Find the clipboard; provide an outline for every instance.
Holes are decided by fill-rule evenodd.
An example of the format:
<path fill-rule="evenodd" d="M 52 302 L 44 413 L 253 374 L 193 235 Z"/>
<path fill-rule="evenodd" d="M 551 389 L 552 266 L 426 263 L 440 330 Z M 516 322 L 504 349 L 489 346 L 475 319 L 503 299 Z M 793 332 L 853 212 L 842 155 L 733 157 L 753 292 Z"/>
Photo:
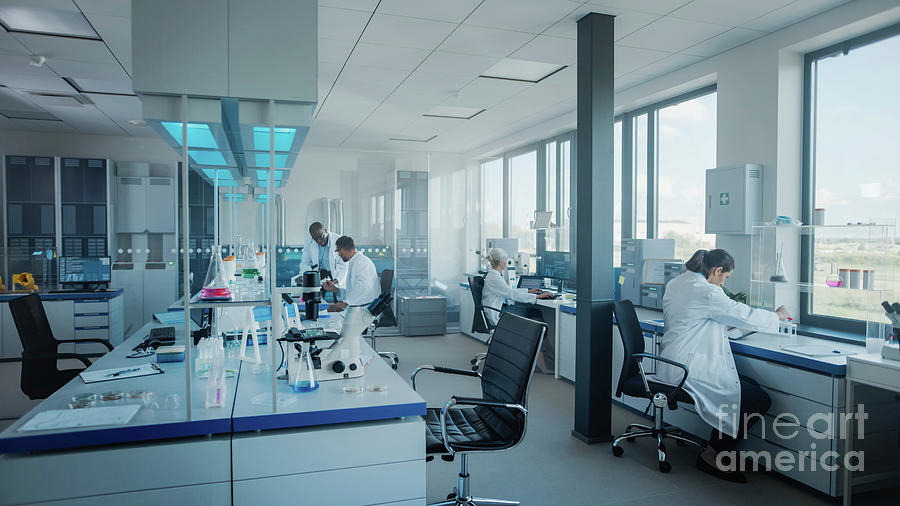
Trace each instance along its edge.
<path fill-rule="evenodd" d="M 138 366 L 127 366 L 116 368 L 91 371 L 82 371 L 79 375 L 85 384 L 89 384 L 138 377 L 162 374 L 165 372 L 155 363 L 149 363 Z"/>

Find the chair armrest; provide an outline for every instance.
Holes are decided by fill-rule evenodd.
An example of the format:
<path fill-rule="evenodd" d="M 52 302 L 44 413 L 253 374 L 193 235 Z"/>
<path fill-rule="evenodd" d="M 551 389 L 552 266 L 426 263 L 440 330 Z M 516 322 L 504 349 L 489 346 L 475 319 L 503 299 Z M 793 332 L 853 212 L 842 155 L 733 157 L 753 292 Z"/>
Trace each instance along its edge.
<path fill-rule="evenodd" d="M 435 372 L 460 375 L 477 377 L 481 378 L 481 375 L 475 371 L 458 369 L 434 365 L 425 365 L 415 368 L 410 377 L 413 389 L 416 390 L 415 379 L 418 373 L 424 370 L 427 370 Z"/>
<path fill-rule="evenodd" d="M 23 353 L 22 356 L 23 360 L 28 359 L 52 359 L 56 360 L 67 359 L 75 359 L 81 361 L 86 367 L 90 367 L 92 364 L 88 358 L 83 355 L 75 353 L 66 353 L 44 354 L 29 354 Z"/>
<path fill-rule="evenodd" d="M 448 443 L 446 431 L 446 416 L 451 407 L 457 404 L 474 405 L 479 405 L 518 411 L 527 416 L 527 409 L 523 406 L 519 404 L 502 402 L 476 398 L 452 396 L 441 409 L 441 416 L 440 420 L 441 432 L 441 439 L 444 446 L 448 453 L 454 454 L 455 452 Z"/>
<path fill-rule="evenodd" d="M 669 364 L 681 369 L 683 372 L 682 378 L 676 387 L 668 394 L 670 398 L 674 399 L 683 388 L 689 373 L 687 366 L 681 363 L 655 355 L 646 353 L 636 353 L 632 355 L 638 364 L 641 376 L 648 394 L 651 394 L 644 371 L 640 364 L 641 359 L 648 359 Z"/>
<path fill-rule="evenodd" d="M 82 339 L 62 340 L 57 340 L 58 343 L 84 343 L 91 342 L 104 344 L 108 349 L 109 351 L 113 351 L 114 348 L 111 344 L 108 339 L 92 338 L 86 338 Z"/>
<path fill-rule="evenodd" d="M 500 309 L 499 309 L 492 307 L 483 305 L 482 308 L 485 309 L 489 309 L 497 312 L 500 313 L 504 310 Z"/>

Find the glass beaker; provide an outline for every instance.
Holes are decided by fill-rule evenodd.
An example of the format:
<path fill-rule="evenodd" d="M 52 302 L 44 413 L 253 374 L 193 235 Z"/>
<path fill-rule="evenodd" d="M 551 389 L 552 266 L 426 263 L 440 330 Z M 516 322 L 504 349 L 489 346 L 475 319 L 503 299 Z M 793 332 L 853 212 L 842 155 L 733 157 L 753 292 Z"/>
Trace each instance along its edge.
<path fill-rule="evenodd" d="M 291 383 L 291 387 L 293 391 L 298 393 L 315 391 L 319 386 L 315 373 L 314 364 L 310 352 L 310 343 L 301 343 L 301 347 L 302 351 L 300 355 L 299 359 L 296 363 L 293 381 Z"/>

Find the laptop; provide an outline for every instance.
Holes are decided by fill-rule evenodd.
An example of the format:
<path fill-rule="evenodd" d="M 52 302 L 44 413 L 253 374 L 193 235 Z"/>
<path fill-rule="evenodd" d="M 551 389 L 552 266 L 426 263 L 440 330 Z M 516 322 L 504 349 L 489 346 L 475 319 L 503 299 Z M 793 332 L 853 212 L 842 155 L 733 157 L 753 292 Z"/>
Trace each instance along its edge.
<path fill-rule="evenodd" d="M 523 275 L 518 278 L 517 288 L 522 289 L 543 289 L 543 276 L 533 276 Z"/>

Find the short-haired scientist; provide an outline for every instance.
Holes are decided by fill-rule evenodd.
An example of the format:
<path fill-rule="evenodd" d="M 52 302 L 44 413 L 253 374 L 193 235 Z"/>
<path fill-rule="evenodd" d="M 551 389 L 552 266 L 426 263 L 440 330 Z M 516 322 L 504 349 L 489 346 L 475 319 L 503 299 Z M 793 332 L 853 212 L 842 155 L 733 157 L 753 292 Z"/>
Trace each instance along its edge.
<path fill-rule="evenodd" d="M 346 285 L 340 288 L 335 280 L 328 280 L 323 283 L 323 289 L 337 294 L 339 302 L 329 305 L 329 311 L 341 311 L 349 306 L 360 306 L 367 305 L 376 299 L 381 294 L 380 281 L 374 263 L 365 255 L 357 251 L 353 239 L 348 236 L 342 236 L 335 241 L 336 251 L 342 261 L 346 263 Z"/>
<path fill-rule="evenodd" d="M 765 414 L 771 404 L 771 399 L 757 384 L 748 378 L 739 377 L 726 333 L 729 326 L 758 331 L 777 332 L 779 321 L 791 317 L 783 306 L 773 311 L 753 308 L 728 298 L 721 287 L 736 267 L 732 256 L 722 248 L 709 251 L 699 249 L 685 265 L 687 271 L 674 278 L 667 286 L 663 300 L 665 330 L 660 342 L 660 356 L 685 364 L 690 372 L 683 388 L 694 399 L 697 412 L 705 422 L 713 426 L 708 447 L 703 450 L 697 460 L 697 467 L 720 478 L 743 483 L 747 479 L 737 468 L 737 463 L 729 460 L 746 428 L 760 417 L 747 414 Z M 657 377 L 667 383 L 677 384 L 683 374 L 681 370 L 666 364 L 658 364 Z"/>

